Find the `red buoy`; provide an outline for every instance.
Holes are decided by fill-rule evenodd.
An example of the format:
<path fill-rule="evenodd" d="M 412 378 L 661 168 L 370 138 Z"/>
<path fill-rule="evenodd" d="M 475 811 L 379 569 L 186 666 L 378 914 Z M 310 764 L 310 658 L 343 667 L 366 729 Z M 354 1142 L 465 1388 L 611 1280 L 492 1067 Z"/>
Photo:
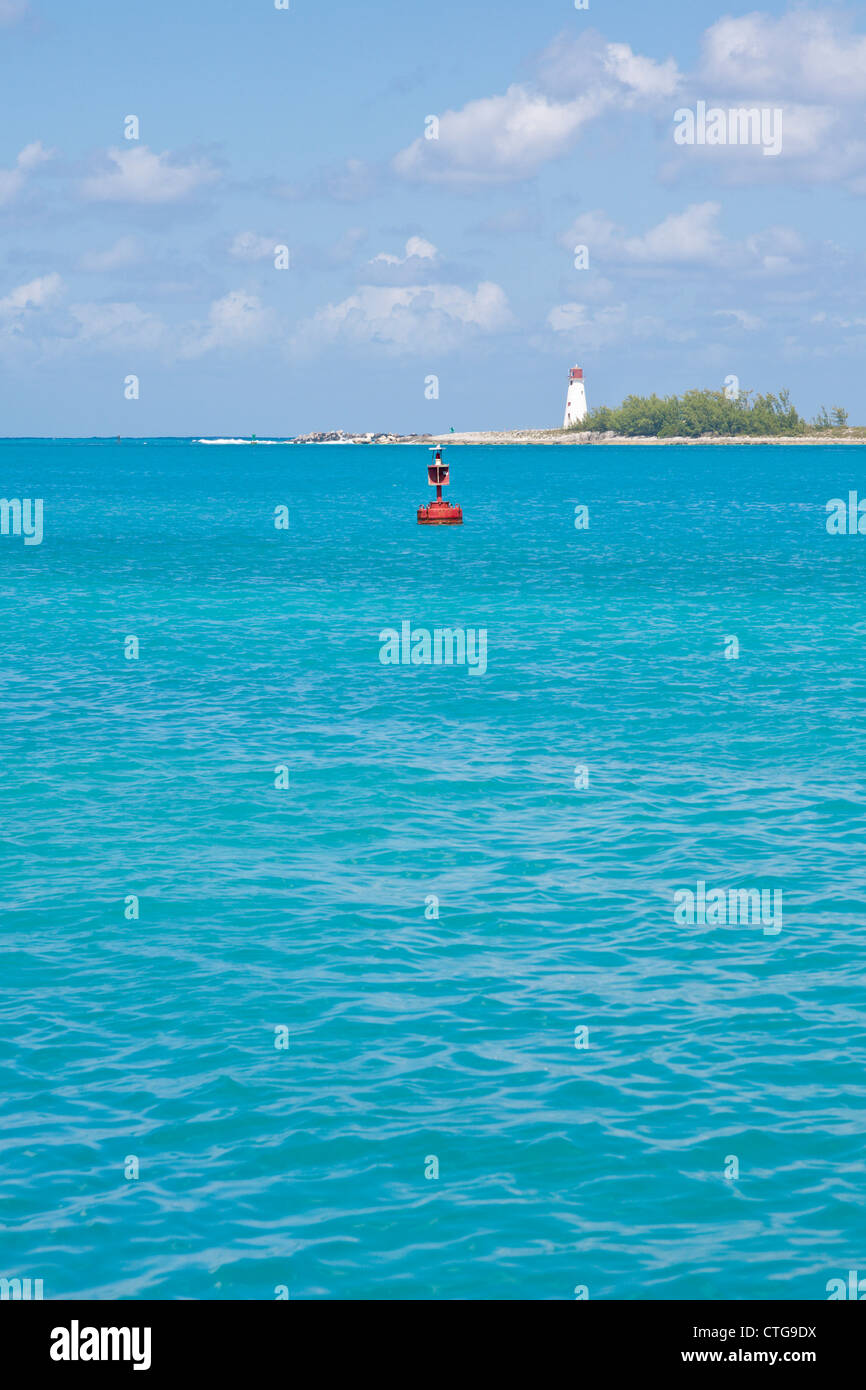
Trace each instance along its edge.
<path fill-rule="evenodd" d="M 438 446 L 432 450 L 435 459 L 427 467 L 429 485 L 437 487 L 437 498 L 427 506 L 418 507 L 417 520 L 419 524 L 436 525 L 463 524 L 462 507 L 448 503 L 442 496 L 442 487 L 449 484 L 449 466 L 442 461 L 442 448 Z"/>

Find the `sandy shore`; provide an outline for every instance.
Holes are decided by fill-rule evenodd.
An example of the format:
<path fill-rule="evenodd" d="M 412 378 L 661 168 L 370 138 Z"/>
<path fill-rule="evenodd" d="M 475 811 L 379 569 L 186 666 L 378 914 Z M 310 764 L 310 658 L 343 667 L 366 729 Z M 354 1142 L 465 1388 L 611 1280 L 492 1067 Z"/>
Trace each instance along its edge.
<path fill-rule="evenodd" d="M 740 445 L 773 444 L 779 445 L 846 444 L 866 445 L 866 438 L 862 435 L 831 435 L 826 433 L 804 436 L 719 436 L 658 438 L 654 436 L 621 436 L 610 432 L 597 433 L 557 430 L 520 430 L 516 431 L 476 431 L 430 436 L 433 441 L 445 444 L 549 444 L 572 445 L 586 444 L 645 445 L 663 446 L 674 445 Z"/>
<path fill-rule="evenodd" d="M 583 432 L 558 429 L 530 429 L 505 431 L 470 431 L 433 435 L 403 435 L 391 433 L 352 434 L 342 431 L 316 432 L 296 437 L 294 443 L 362 444 L 467 445 L 506 445 L 529 444 L 578 445 L 754 445 L 763 444 L 786 445 L 839 444 L 866 445 L 866 432 L 849 432 L 845 434 L 822 433 L 803 436 L 716 436 L 659 438 L 654 436 L 624 436 L 609 432 Z"/>

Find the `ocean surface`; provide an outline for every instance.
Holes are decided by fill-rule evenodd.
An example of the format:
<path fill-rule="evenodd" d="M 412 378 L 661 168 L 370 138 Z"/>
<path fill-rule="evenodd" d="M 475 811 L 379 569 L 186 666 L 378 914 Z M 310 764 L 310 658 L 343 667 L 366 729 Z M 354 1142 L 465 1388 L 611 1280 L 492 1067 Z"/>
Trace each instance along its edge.
<path fill-rule="evenodd" d="M 419 528 L 414 512 L 429 500 L 424 447 L 211 447 L 188 440 L 0 442 L 0 492 L 45 500 L 42 544 L 1 536 L 0 1276 L 43 1278 L 45 1298 L 436 1299 L 826 1299 L 828 1280 L 866 1272 L 866 1009 L 864 1005 L 866 536 L 829 536 L 824 504 L 866 484 L 866 450 L 854 446 L 454 447 L 446 455 L 463 528 Z M 381 664 L 380 633 L 405 621 L 418 628 L 487 629 L 487 667 Z M 697 886 L 782 891 L 781 927 L 675 921 L 675 893 Z"/>

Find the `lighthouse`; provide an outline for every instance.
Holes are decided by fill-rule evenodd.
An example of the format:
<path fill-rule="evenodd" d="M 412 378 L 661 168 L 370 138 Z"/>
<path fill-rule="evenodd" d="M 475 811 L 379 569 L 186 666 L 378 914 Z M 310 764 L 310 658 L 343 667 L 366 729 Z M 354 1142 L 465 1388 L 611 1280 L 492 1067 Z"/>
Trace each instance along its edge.
<path fill-rule="evenodd" d="M 564 428 L 568 428 L 577 424 L 585 418 L 587 411 L 586 399 L 582 368 L 575 366 L 570 369 L 564 423 Z"/>

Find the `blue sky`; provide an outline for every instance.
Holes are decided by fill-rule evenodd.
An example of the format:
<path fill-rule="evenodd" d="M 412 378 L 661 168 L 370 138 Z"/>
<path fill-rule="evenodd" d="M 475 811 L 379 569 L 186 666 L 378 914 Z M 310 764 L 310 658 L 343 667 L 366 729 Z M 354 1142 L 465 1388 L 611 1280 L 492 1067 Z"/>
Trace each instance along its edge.
<path fill-rule="evenodd" d="M 585 367 L 589 404 L 616 404 L 626 393 L 720 386 L 730 374 L 759 391 L 787 386 L 804 414 L 839 403 L 866 424 L 860 389 L 866 334 L 863 282 L 866 179 L 866 17 L 863 6 L 724 8 L 698 0 L 652 5 L 604 0 L 482 4 L 291 0 L 288 12 L 268 0 L 149 0 L 147 5 L 0 0 L 0 435 L 290 434 L 314 428 L 436 430 L 560 424 L 569 365 Z M 699 103 L 782 110 L 782 151 L 770 157 L 758 145 L 682 146 L 674 142 L 674 112 Z M 589 267 L 574 268 L 576 245 L 588 246 Z M 139 139 L 124 138 L 128 115 L 139 118 Z M 274 266 L 276 246 L 289 248 L 289 269 Z M 129 375 L 139 378 L 139 399 L 124 398 Z M 438 117 L 438 139 L 424 138 L 429 116 Z M 438 377 L 439 398 L 427 399 L 425 383 Z"/>

